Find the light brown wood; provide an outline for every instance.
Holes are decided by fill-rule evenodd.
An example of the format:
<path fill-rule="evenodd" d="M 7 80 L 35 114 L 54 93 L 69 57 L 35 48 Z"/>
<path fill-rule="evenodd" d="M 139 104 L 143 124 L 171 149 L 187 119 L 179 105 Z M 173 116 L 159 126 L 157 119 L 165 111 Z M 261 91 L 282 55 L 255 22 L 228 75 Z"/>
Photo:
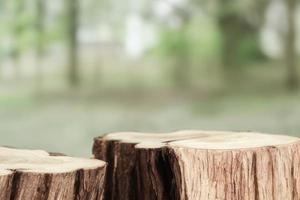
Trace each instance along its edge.
<path fill-rule="evenodd" d="M 38 150 L 25 150 L 0 147 L 0 199 L 3 200 L 99 200 L 103 199 L 104 184 L 106 163 L 100 160 L 69 157 L 55 154 L 59 156 L 54 156 L 44 151 Z"/>
<path fill-rule="evenodd" d="M 300 140 L 294 137 L 247 132 L 194 131 L 180 131 L 172 133 L 151 134 L 130 132 L 124 133 L 112 133 L 95 139 L 94 143 L 93 152 L 96 158 L 104 160 L 109 163 L 107 171 L 105 200 L 113 200 L 117 199 L 128 200 L 140 199 L 147 200 L 166 200 L 170 199 L 181 200 L 254 200 L 300 200 Z"/>

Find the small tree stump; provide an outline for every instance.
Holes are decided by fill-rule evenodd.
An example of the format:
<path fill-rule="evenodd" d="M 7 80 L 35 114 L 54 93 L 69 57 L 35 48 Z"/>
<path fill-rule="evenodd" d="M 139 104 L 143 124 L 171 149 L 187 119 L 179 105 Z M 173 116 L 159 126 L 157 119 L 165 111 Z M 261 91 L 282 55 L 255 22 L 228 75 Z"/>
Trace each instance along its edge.
<path fill-rule="evenodd" d="M 93 152 L 96 158 L 104 160 L 108 162 L 105 197 L 106 200 L 114 200 L 118 199 L 127 200 L 141 199 L 146 200 L 166 200 L 170 199 L 181 200 L 221 200 L 225 199 L 238 200 L 300 200 L 300 140 L 294 137 L 246 132 L 220 132 L 198 131 L 180 131 L 175 133 L 157 134 L 133 133 L 113 133 L 95 139 L 94 143 Z"/>
<path fill-rule="evenodd" d="M 0 147 L 0 199 L 3 200 L 97 200 L 103 199 L 103 188 L 106 164 L 102 161 L 91 159 L 76 158 L 58 155 L 57 156 L 53 156 L 44 151 L 38 150 L 29 150 L 13 149 L 4 147 Z"/>

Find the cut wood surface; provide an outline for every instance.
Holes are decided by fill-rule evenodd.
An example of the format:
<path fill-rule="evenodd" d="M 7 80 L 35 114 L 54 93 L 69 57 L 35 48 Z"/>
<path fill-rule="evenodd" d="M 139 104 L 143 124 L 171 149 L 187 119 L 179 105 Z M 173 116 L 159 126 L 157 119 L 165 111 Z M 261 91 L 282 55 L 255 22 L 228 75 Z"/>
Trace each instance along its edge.
<path fill-rule="evenodd" d="M 59 156 L 53 156 L 46 152 L 41 150 L 25 150 L 0 147 L 0 200 L 98 200 L 103 199 L 104 184 L 106 163 L 100 160 L 68 157 L 55 154 Z"/>
<path fill-rule="evenodd" d="M 93 152 L 96 158 L 101 159 L 108 162 L 106 183 L 105 200 L 157 200 L 217 200 L 296 200 L 300 200 L 300 139 L 295 137 L 248 132 L 193 131 L 177 131 L 179 132 L 157 134 L 128 132 L 107 134 L 94 140 Z"/>

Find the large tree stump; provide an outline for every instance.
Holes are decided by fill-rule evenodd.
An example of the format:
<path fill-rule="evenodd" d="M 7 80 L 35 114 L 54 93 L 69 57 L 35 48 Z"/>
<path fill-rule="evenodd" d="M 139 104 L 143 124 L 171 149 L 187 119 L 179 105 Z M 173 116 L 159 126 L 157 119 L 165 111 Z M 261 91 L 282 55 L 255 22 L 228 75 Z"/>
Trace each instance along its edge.
<path fill-rule="evenodd" d="M 179 200 L 221 200 L 225 199 L 238 200 L 300 200 L 300 140 L 294 137 L 246 132 L 220 132 L 198 131 L 181 131 L 172 133 L 162 134 L 128 133 L 113 133 L 95 139 L 94 143 L 93 152 L 96 158 L 104 160 L 108 162 L 105 197 L 106 200 L 114 200 L 118 199 L 125 200 L 166 200 L 170 199 Z"/>
<path fill-rule="evenodd" d="M 0 147 L 0 199 L 3 200 L 99 200 L 103 199 L 104 184 L 106 163 L 102 161 L 91 159 L 76 158 L 64 156 L 58 154 L 52 155 L 44 151 L 38 150 L 25 150 Z"/>

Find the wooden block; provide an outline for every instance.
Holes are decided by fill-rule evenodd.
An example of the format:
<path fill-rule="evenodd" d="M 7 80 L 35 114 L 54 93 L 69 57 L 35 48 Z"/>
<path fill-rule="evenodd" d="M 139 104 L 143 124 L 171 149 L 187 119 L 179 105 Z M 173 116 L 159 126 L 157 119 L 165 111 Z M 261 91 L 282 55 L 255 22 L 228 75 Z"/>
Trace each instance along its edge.
<path fill-rule="evenodd" d="M 221 200 L 225 199 L 238 200 L 300 200 L 300 139 L 295 137 L 248 132 L 193 131 L 179 131 L 170 133 L 153 134 L 128 132 L 124 133 L 112 133 L 95 139 L 93 149 L 94 157 L 108 162 L 106 183 L 105 200 L 114 200 L 118 199 L 127 200 L 174 200 Z"/>
<path fill-rule="evenodd" d="M 46 152 L 41 150 L 25 150 L 0 147 L 0 200 L 76 200 L 99 200 L 103 199 L 104 183 L 106 166 L 105 162 L 99 160 L 69 157 L 56 154 L 58 156 L 53 156 Z"/>

